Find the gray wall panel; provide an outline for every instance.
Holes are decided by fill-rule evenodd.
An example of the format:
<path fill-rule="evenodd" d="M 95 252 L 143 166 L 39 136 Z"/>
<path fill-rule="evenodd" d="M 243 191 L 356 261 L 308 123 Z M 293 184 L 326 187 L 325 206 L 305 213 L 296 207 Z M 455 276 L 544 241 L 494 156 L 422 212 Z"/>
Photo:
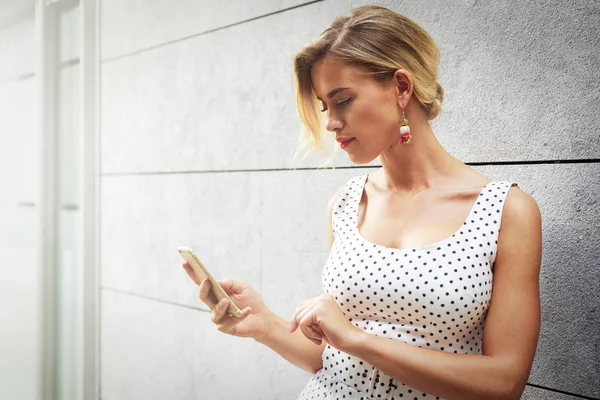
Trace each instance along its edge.
<path fill-rule="evenodd" d="M 219 332 L 210 321 L 209 313 L 118 293 L 108 290 L 102 290 L 101 367 L 102 399 L 109 400 L 217 399 L 221 400 L 254 399 L 294 399 L 311 376 L 288 363 L 275 353 L 250 339 L 233 337 Z"/>
<path fill-rule="evenodd" d="M 102 70 L 102 148 L 104 173 L 121 172 L 252 169 L 257 168 L 282 167 L 286 159 L 291 158 L 300 129 L 296 108 L 292 82 L 292 49 L 300 47 L 318 33 L 326 23 L 333 18 L 339 8 L 330 2 L 314 4 L 204 35 L 103 65 Z"/>
<path fill-rule="evenodd" d="M 306 6 L 197 37 L 106 64 L 102 67 L 103 85 L 103 173 L 280 168 L 289 167 L 300 127 L 293 94 L 291 61 L 294 53 L 320 33 L 336 16 L 347 11 L 349 4 L 340 0 L 333 0 Z M 495 9 L 494 3 L 481 3 L 471 9 L 453 2 L 436 2 L 436 7 L 426 8 L 414 2 L 401 7 L 392 2 L 392 8 L 406 13 L 431 32 L 442 51 L 439 80 L 447 89 L 442 115 L 431 123 L 439 139 L 451 154 L 466 162 L 587 158 L 600 156 L 598 120 L 600 70 L 595 49 L 588 38 L 599 33 L 593 2 L 582 2 L 580 8 L 536 6 L 530 2 L 510 2 L 510 8 Z M 317 167 L 323 160 L 314 154 L 303 165 Z M 337 165 L 351 165 L 344 153 L 340 154 Z M 586 30 L 573 30 L 577 20 L 585 21 Z M 576 61 L 571 63 L 561 61 L 554 54 L 562 54 Z M 541 23 L 554 28 L 538 36 Z M 507 26 L 511 26 L 510 41 L 503 36 Z M 535 18 L 523 19 L 521 15 L 531 15 L 537 13 Z M 489 20 L 494 15 L 497 25 L 490 25 Z"/>
<path fill-rule="evenodd" d="M 521 395 L 521 400 L 576 400 L 580 398 L 556 392 L 551 391 L 529 386 L 527 387 L 522 396 Z"/>
<path fill-rule="evenodd" d="M 388 0 L 376 2 L 405 14 L 423 26 L 437 42 L 441 52 L 439 80 L 446 90 L 440 126 L 436 133 L 449 152 L 465 162 L 597 158 L 600 154 L 600 137 L 598 104 L 600 100 L 600 62 L 597 42 L 600 35 L 600 8 L 596 0 L 568 2 L 558 0 L 544 1 L 499 1 L 440 2 L 433 0 L 422 2 L 403 2 Z M 370 0 L 353 1 L 357 5 L 371 4 Z"/>
<path fill-rule="evenodd" d="M 375 169 L 338 169 L 334 171 L 304 171 L 286 172 L 195 174 L 104 178 L 103 224 L 103 286 L 199 307 L 195 290 L 179 266 L 178 256 L 172 250 L 187 239 L 200 250 L 217 274 L 247 281 L 261 292 L 268 306 L 284 318 L 290 318 L 299 301 L 319 294 L 321 273 L 327 254 L 326 239 L 326 204 L 333 191 L 351 177 Z M 564 165 L 493 166 L 477 168 L 493 179 L 511 179 L 536 198 L 543 214 L 544 238 L 543 266 L 541 275 L 542 325 L 540 340 L 530 382 L 547 387 L 590 396 L 599 396 L 600 369 L 596 350 L 600 344 L 600 336 L 594 328 L 600 277 L 597 261 L 600 257 L 600 232 L 595 221 L 600 220 L 599 209 L 595 207 L 600 191 L 599 164 Z"/>
<path fill-rule="evenodd" d="M 101 0 L 101 32 L 102 60 L 121 56 L 134 52 L 226 26 L 264 15 L 307 3 L 313 0 L 270 0 L 250 1 L 228 0 L 215 1 L 211 0 L 187 0 L 179 1 L 174 5 L 172 1 L 164 0 L 130 0 L 126 1 L 114 0 Z"/>
<path fill-rule="evenodd" d="M 529 381 L 542 386 L 593 397 L 600 397 L 600 332 L 597 328 L 600 284 L 600 226 L 600 209 L 597 205 L 600 197 L 600 164 L 585 164 L 540 165 L 480 168 L 489 176 L 499 179 L 503 176 L 516 182 L 537 200 L 543 216 L 543 254 L 540 287 L 542 302 L 542 325 L 536 358 Z"/>
<path fill-rule="evenodd" d="M 176 245 L 187 244 L 197 249 L 217 275 L 248 281 L 262 293 L 268 306 L 288 320 L 299 302 L 320 292 L 320 274 L 326 258 L 326 205 L 330 195 L 349 178 L 375 169 L 378 159 L 367 168 L 288 171 L 300 126 L 292 87 L 292 57 L 303 45 L 314 39 L 335 17 L 367 1 L 327 0 L 183 40 L 177 39 L 206 30 L 208 22 L 191 8 L 154 1 L 137 21 L 114 28 L 110 23 L 133 18 L 142 3 L 103 1 L 103 18 L 112 6 L 112 18 L 103 21 L 104 58 L 137 52 L 102 64 L 102 226 L 103 344 L 103 396 L 108 400 L 130 398 L 148 374 L 164 374 L 164 379 L 149 384 L 148 398 L 170 386 L 179 388 L 205 384 L 202 369 L 192 362 L 197 380 L 169 375 L 170 355 L 183 353 L 180 343 L 196 334 L 188 315 L 206 316 L 198 343 L 210 340 L 247 353 L 242 363 L 259 362 L 251 375 L 262 386 L 263 364 L 274 381 L 265 385 L 280 399 L 292 398 L 306 381 L 306 375 L 267 349 L 225 340 L 212 326 L 197 297 L 197 290 L 182 271 Z M 490 162 L 600 158 L 597 106 L 600 77 L 597 45 L 600 15 L 597 2 L 458 2 L 428 0 L 423 2 L 378 1 L 410 17 L 430 32 L 441 48 L 440 81 L 447 91 L 442 116 L 431 124 L 444 148 L 463 162 Z M 544 247 L 541 277 L 542 327 L 530 383 L 552 390 L 527 387 L 523 399 L 571 399 L 557 391 L 600 399 L 600 334 L 597 328 L 600 239 L 598 197 L 600 193 L 600 165 L 592 159 L 590 163 L 476 167 L 493 179 L 512 179 L 537 200 L 543 213 Z M 147 355 L 134 342 L 140 332 L 126 333 L 132 321 L 152 333 L 140 344 L 155 348 Z M 268 12 L 264 9 L 228 15 L 230 23 Z M 318 166 L 323 160 L 313 153 L 302 166 Z M 260 4 L 270 10 L 282 9 L 283 2 L 270 1 Z M 131 363 L 119 367 L 120 357 L 130 349 Z M 337 166 L 351 166 L 343 151 L 337 159 Z M 186 357 L 205 353 L 199 344 Z M 179 391 L 183 399 L 197 392 Z M 179 327 L 165 331 L 161 324 Z"/>
<path fill-rule="evenodd" d="M 261 181 L 259 176 L 242 173 L 214 175 L 195 174 L 130 177 L 109 177 L 102 180 L 101 239 L 102 246 L 101 269 L 101 283 L 106 287 L 194 306 L 205 306 L 198 299 L 198 292 L 181 267 L 182 260 L 177 250 L 177 246 L 188 246 L 194 249 L 218 279 L 231 278 L 246 280 L 260 290 L 262 245 L 256 218 L 260 214 Z"/>

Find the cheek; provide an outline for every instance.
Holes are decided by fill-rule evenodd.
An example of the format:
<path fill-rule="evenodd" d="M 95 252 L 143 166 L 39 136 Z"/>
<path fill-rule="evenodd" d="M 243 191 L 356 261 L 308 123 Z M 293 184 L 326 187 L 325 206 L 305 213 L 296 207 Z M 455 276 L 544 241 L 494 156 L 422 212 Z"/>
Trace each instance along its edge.
<path fill-rule="evenodd" d="M 399 121 L 396 123 L 396 111 L 387 107 L 377 107 L 376 102 L 357 109 L 353 116 L 354 124 L 357 129 L 358 127 L 357 135 L 371 139 L 384 138 L 393 133 L 395 129 L 399 129 Z"/>

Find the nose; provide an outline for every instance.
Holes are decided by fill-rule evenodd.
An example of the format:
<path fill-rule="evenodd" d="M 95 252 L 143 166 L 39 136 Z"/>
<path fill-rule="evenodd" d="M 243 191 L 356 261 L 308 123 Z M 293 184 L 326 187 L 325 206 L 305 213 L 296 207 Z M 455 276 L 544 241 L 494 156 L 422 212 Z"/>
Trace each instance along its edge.
<path fill-rule="evenodd" d="M 326 123 L 325 128 L 329 131 L 333 132 L 339 130 L 341 130 L 342 126 L 342 125 L 341 121 L 337 118 L 333 117 L 329 115 Z"/>

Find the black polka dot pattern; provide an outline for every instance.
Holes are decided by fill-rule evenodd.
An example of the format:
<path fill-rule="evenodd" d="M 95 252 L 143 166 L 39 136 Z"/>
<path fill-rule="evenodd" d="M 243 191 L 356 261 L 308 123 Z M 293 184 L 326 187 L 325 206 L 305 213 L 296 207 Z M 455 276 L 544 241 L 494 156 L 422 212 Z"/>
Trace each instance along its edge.
<path fill-rule="evenodd" d="M 323 289 L 333 296 L 344 313 L 354 325 L 373 335 L 401 341 L 415 346 L 458 354 L 481 354 L 483 326 L 492 295 L 493 268 L 504 200 L 511 186 L 516 184 L 509 181 L 493 181 L 484 186 L 464 223 L 453 235 L 435 243 L 417 248 L 395 249 L 369 242 L 359 232 L 357 223 L 358 207 L 368 175 L 361 175 L 350 179 L 342 189 L 333 210 L 332 223 L 335 240 L 322 273 Z M 323 368 L 314 375 L 299 395 L 298 400 L 327 399 L 441 399 L 407 386 L 359 359 L 327 345 L 323 353 Z"/>

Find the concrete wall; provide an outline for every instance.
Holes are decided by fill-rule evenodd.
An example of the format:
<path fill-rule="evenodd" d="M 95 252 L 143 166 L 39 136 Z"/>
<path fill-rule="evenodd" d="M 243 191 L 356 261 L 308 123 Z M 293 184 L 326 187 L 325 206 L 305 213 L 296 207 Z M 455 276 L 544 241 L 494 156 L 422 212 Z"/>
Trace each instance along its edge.
<path fill-rule="evenodd" d="M 292 56 L 316 36 L 337 16 L 368 2 L 339 0 L 183 1 L 101 0 L 102 73 L 101 152 L 101 391 L 103 400 L 140 399 L 294 399 L 310 376 L 252 340 L 224 336 L 210 323 L 210 314 L 197 298 L 197 289 L 184 273 L 176 247 L 183 244 L 197 249 L 217 276 L 246 280 L 262 293 L 269 308 L 288 319 L 299 302 L 320 292 L 320 273 L 326 258 L 326 204 L 334 189 L 351 177 L 375 169 L 377 160 L 365 169 L 354 167 L 342 153 L 336 164 L 350 168 L 316 170 L 322 161 L 316 154 L 306 159 L 304 170 L 289 170 L 300 126 L 292 86 Z M 453 155 L 495 179 L 512 179 L 537 199 L 543 215 L 544 249 L 541 282 L 543 320 L 539 346 L 524 399 L 600 398 L 600 333 L 598 327 L 600 264 L 600 221 L 599 72 L 597 39 L 600 33 L 598 2 L 523 1 L 486 2 L 448 1 L 390 1 L 378 2 L 414 19 L 432 34 L 441 50 L 440 81 L 447 91 L 442 116 L 431 124 L 442 143 Z"/>

